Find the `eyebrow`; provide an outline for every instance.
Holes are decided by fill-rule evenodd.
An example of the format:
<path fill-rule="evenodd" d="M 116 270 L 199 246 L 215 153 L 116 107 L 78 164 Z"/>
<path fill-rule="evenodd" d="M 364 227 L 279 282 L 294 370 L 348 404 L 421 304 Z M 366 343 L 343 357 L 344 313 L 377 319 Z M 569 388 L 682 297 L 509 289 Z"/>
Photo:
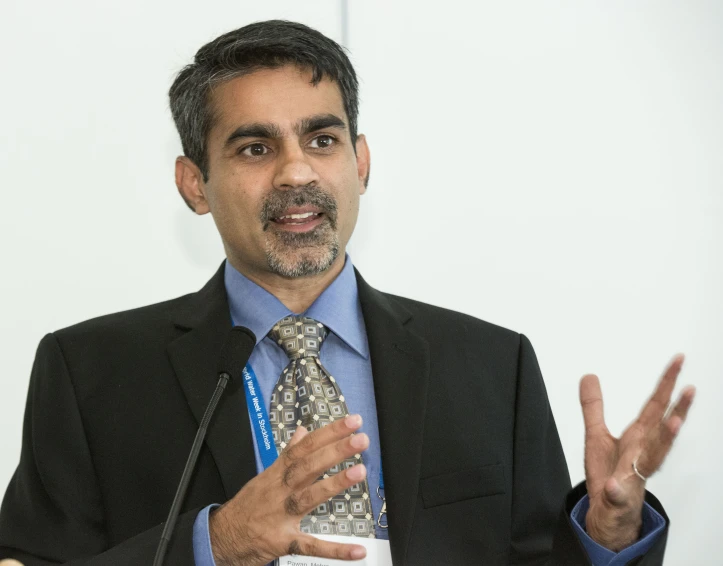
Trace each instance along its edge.
<path fill-rule="evenodd" d="M 241 138 L 247 138 L 252 137 L 269 139 L 282 137 L 281 131 L 278 126 L 272 123 L 253 123 L 240 126 L 228 137 L 224 145 L 225 147 L 229 147 L 237 140 Z"/>
<path fill-rule="evenodd" d="M 297 135 L 301 136 L 323 129 L 333 128 L 337 129 L 346 130 L 346 123 L 339 117 L 333 114 L 324 114 L 322 115 L 316 115 L 302 119 L 294 128 Z"/>
<path fill-rule="evenodd" d="M 223 147 L 229 148 L 236 140 L 243 138 L 258 138 L 271 139 L 284 137 L 281 130 L 275 123 L 267 123 L 259 122 L 240 126 L 230 134 Z M 346 130 L 346 123 L 339 117 L 333 114 L 323 114 L 308 117 L 301 119 L 294 127 L 294 131 L 299 137 L 319 130 L 331 128 Z"/>

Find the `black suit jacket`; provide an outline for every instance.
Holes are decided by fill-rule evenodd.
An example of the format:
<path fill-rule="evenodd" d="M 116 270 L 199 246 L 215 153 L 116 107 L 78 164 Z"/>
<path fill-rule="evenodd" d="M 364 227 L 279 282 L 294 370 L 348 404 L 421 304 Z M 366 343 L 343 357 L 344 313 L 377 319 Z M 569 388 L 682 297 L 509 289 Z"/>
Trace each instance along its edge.
<path fill-rule="evenodd" d="M 529 341 L 522 335 L 458 313 L 375 291 L 356 273 L 370 350 L 387 495 L 391 549 L 395 565 L 524 564 L 590 564 L 570 524 L 569 510 L 585 491 L 582 484 L 571 492 L 567 468 L 535 355 Z M 45 336 L 39 346 L 31 378 L 25 417 L 21 460 L 0 509 L 0 557 L 16 557 L 28 566 L 45 564 L 130 565 L 151 564 L 159 536 L 199 422 L 215 387 L 218 353 L 231 325 L 222 267 L 201 291 L 164 303 L 94 319 Z M 241 387 L 228 389 L 212 421 L 168 555 L 166 564 L 193 565 L 192 526 L 197 512 L 206 504 L 228 500 L 256 474 L 251 432 Z M 646 556 L 634 562 L 646 565 L 661 564 L 667 532 Z M 651 495 L 647 500 L 662 514 L 663 510 Z"/>

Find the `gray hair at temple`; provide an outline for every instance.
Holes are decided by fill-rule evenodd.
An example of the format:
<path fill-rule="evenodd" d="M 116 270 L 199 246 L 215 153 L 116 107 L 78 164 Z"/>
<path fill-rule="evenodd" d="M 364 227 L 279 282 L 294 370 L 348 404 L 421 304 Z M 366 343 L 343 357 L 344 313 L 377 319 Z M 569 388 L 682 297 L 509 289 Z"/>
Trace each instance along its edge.
<path fill-rule="evenodd" d="M 177 76 L 169 91 L 170 109 L 181 139 L 184 154 L 198 166 L 206 183 L 209 177 L 209 165 L 207 151 L 207 138 L 214 121 L 214 113 L 210 105 L 210 93 L 215 86 L 263 68 L 276 68 L 291 64 L 312 71 L 311 84 L 315 85 L 325 78 L 335 81 L 339 87 L 348 121 L 353 148 L 357 138 L 358 94 L 358 81 L 353 67 L 344 50 L 339 44 L 315 30 L 303 24 L 281 20 L 269 20 L 248 25 L 222 35 L 199 49 L 196 54 L 193 62 L 182 69 Z"/>

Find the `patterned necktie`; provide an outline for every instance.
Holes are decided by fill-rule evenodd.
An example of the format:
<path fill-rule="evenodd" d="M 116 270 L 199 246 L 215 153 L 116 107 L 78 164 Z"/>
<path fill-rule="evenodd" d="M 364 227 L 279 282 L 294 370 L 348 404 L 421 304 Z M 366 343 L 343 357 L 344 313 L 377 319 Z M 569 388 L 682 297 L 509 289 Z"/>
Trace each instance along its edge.
<path fill-rule="evenodd" d="M 310 432 L 323 427 L 337 419 L 345 417 L 348 413 L 346 402 L 334 378 L 324 369 L 319 359 L 319 350 L 328 332 L 324 325 L 311 318 L 302 316 L 288 316 L 279 321 L 269 333 L 269 337 L 280 345 L 289 357 L 290 361 L 279 378 L 272 394 L 269 414 L 274 440 L 279 453 L 287 446 L 297 426 L 302 425 Z M 374 538 L 375 534 L 368 484 L 366 479 L 318 506 L 301 520 L 301 531 L 314 534 L 333 534 Z M 361 454 L 356 454 L 325 472 L 320 479 L 329 477 L 362 462 Z"/>

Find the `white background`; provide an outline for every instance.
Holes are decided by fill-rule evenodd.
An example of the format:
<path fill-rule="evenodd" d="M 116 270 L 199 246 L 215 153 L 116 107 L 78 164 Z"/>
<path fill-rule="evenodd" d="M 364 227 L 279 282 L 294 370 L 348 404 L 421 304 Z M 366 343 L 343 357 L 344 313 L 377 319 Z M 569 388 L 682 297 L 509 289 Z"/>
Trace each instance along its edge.
<path fill-rule="evenodd" d="M 43 334 L 93 316 L 167 299 L 200 288 L 224 256 L 210 217 L 195 217 L 178 197 L 173 181 L 173 160 L 181 150 L 165 97 L 175 74 L 202 44 L 226 31 L 257 20 L 278 17 L 306 22 L 339 41 L 346 39 L 361 82 L 360 132 L 367 133 L 372 151 L 372 177 L 350 253 L 367 280 L 375 287 L 472 314 L 529 335 L 538 353 L 574 483 L 582 479 L 583 426 L 577 399 L 578 379 L 589 371 L 601 376 L 610 428 L 618 434 L 638 411 L 671 356 L 682 350 L 688 357 L 681 380 L 697 385 L 699 393 L 688 422 L 663 470 L 648 483 L 673 518 L 666 564 L 720 564 L 721 457 L 723 234 L 723 4 L 717 1 L 639 2 L 386 2 L 371 0 L 349 4 L 346 32 L 339 1 L 298 2 L 142 1 L 115 2 L 3 0 L 0 27 L 2 62 L 0 165 L 2 192 L 0 307 L 0 419 L 2 446 L 0 488 L 8 482 L 17 463 L 27 382 L 36 346 Z"/>

